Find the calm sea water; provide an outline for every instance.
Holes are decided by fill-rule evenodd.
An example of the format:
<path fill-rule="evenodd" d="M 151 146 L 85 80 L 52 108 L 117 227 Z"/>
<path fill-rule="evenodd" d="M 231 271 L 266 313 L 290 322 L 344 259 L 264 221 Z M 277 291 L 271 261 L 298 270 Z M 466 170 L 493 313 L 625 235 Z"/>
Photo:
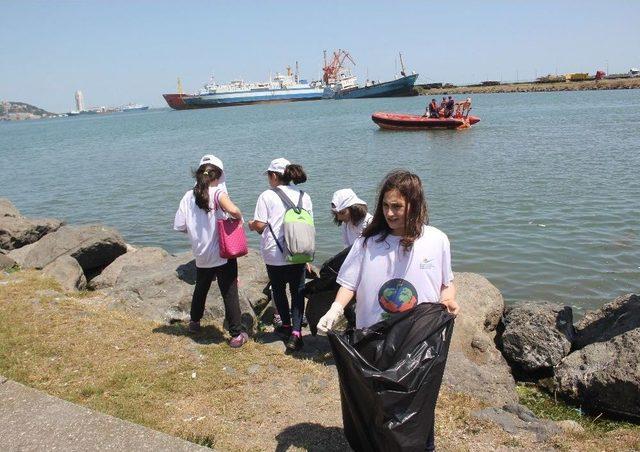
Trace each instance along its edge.
<path fill-rule="evenodd" d="M 428 197 L 431 224 L 445 231 L 451 238 L 454 270 L 482 273 L 498 286 L 507 300 L 549 300 L 570 304 L 580 309 L 591 308 L 622 293 L 640 290 L 640 90 L 622 91 L 474 95 L 474 113 L 483 120 L 468 131 L 399 132 L 380 131 L 369 118 L 373 111 L 423 112 L 427 98 L 324 101 L 175 112 L 168 110 L 0 124 L 0 196 L 9 198 L 25 215 L 57 217 L 73 224 L 100 222 L 118 228 L 128 242 L 136 245 L 161 246 L 174 253 L 189 248 L 184 237 L 170 228 L 180 196 L 193 184 L 189 174 L 204 153 L 213 153 L 224 160 L 231 196 L 250 219 L 257 197 L 268 186 L 262 173 L 271 159 L 282 156 L 305 167 L 310 179 L 303 187 L 312 195 L 318 233 L 319 262 L 341 248 L 339 229 L 332 224 L 329 207 L 332 192 L 350 186 L 373 207 L 378 183 L 390 169 L 406 167 L 422 176 Z"/>

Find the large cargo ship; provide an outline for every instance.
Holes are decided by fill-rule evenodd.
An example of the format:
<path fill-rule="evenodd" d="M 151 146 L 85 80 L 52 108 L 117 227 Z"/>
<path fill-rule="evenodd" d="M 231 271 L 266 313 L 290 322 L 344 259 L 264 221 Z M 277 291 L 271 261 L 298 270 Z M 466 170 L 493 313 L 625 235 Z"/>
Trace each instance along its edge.
<path fill-rule="evenodd" d="M 412 96 L 416 94 L 413 87 L 419 74 L 413 73 L 407 76 L 401 53 L 400 55 L 401 71 L 400 76 L 393 80 L 382 82 L 366 81 L 364 86 L 358 86 L 357 79 L 351 72 L 350 68 L 346 65 L 349 60 L 354 66 L 355 64 L 349 53 L 343 50 L 335 51 L 332 59 L 328 64 L 325 53 L 325 60 L 323 80 L 325 87 L 323 93 L 323 98 L 328 99 L 345 99 Z"/>
<path fill-rule="evenodd" d="M 299 80 L 297 73 L 293 74 L 289 66 L 286 75 L 276 75 L 267 82 L 247 83 L 242 80 L 234 80 L 226 84 L 218 84 L 212 79 L 197 94 L 162 94 L 170 107 L 177 110 L 203 108 L 208 108 L 278 102 L 318 100 L 322 98 L 323 88 L 321 82 L 308 82 L 304 80 Z"/>

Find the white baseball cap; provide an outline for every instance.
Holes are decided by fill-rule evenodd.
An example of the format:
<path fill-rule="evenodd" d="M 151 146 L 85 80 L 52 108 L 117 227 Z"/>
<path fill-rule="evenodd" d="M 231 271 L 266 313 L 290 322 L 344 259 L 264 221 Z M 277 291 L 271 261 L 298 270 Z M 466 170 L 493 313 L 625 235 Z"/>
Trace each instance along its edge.
<path fill-rule="evenodd" d="M 358 197 L 355 192 L 351 189 L 343 189 L 335 191 L 332 198 L 331 207 L 333 212 L 338 212 L 343 210 L 353 205 L 358 204 L 362 204 L 367 205 L 367 203 Z"/>
<path fill-rule="evenodd" d="M 218 158 L 210 154 L 208 154 L 203 156 L 200 160 L 199 166 L 206 164 L 210 164 L 216 166 L 222 170 L 222 174 L 218 180 L 218 187 L 222 189 L 225 192 L 227 192 L 226 181 L 223 162 Z"/>
<path fill-rule="evenodd" d="M 284 174 L 284 172 L 287 166 L 290 165 L 290 161 L 284 158 L 278 158 L 271 161 L 269 166 L 266 171 L 265 174 L 268 172 L 273 172 L 281 174 Z"/>
<path fill-rule="evenodd" d="M 219 168 L 224 171 L 223 162 L 218 158 L 213 155 L 209 154 L 208 155 L 204 155 L 200 160 L 199 166 L 201 166 L 204 164 L 211 164 Z"/>

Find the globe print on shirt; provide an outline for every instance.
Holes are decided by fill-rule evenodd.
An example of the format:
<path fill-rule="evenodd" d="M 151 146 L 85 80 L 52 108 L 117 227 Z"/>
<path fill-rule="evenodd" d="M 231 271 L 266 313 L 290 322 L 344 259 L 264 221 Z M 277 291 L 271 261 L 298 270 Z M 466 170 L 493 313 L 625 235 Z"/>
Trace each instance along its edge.
<path fill-rule="evenodd" d="M 381 307 L 388 313 L 395 313 L 408 311 L 416 306 L 417 302 L 417 292 L 414 286 L 409 282 L 401 278 L 395 278 L 384 283 L 381 287 L 378 294 L 378 300 Z"/>

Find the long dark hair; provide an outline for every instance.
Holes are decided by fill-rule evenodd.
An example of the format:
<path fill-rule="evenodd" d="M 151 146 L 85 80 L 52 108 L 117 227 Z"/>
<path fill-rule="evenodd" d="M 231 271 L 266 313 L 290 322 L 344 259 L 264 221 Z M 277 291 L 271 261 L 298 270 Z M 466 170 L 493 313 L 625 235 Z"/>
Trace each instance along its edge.
<path fill-rule="evenodd" d="M 297 164 L 290 164 L 285 167 L 284 175 L 276 172 L 269 171 L 269 174 L 275 174 L 279 181 L 284 184 L 288 185 L 292 182 L 296 185 L 303 183 L 307 181 L 307 176 L 302 166 Z"/>
<path fill-rule="evenodd" d="M 383 242 L 392 231 L 389 227 L 383 211 L 383 202 L 385 194 L 391 190 L 397 189 L 406 202 L 406 212 L 404 228 L 404 235 L 400 240 L 406 252 L 421 235 L 423 225 L 428 224 L 428 210 L 421 180 L 417 175 L 405 170 L 394 170 L 387 175 L 380 185 L 376 208 L 371 223 L 363 230 L 362 235 L 365 239 L 364 244 L 370 237 L 380 234 L 376 242 Z"/>
<path fill-rule="evenodd" d="M 220 178 L 222 174 L 222 170 L 218 167 L 209 163 L 207 163 L 202 165 L 192 172 L 193 176 L 196 180 L 196 184 L 193 189 L 196 205 L 200 208 L 208 213 L 211 211 L 209 195 L 209 187 L 212 182 Z"/>
<path fill-rule="evenodd" d="M 358 225 L 365 217 L 368 212 L 367 206 L 364 204 L 355 204 L 347 208 L 349 212 L 350 218 L 350 222 L 354 225 Z M 336 214 L 334 211 L 333 215 L 334 219 L 334 223 L 337 225 L 341 225 L 342 221 L 338 219 Z"/>

